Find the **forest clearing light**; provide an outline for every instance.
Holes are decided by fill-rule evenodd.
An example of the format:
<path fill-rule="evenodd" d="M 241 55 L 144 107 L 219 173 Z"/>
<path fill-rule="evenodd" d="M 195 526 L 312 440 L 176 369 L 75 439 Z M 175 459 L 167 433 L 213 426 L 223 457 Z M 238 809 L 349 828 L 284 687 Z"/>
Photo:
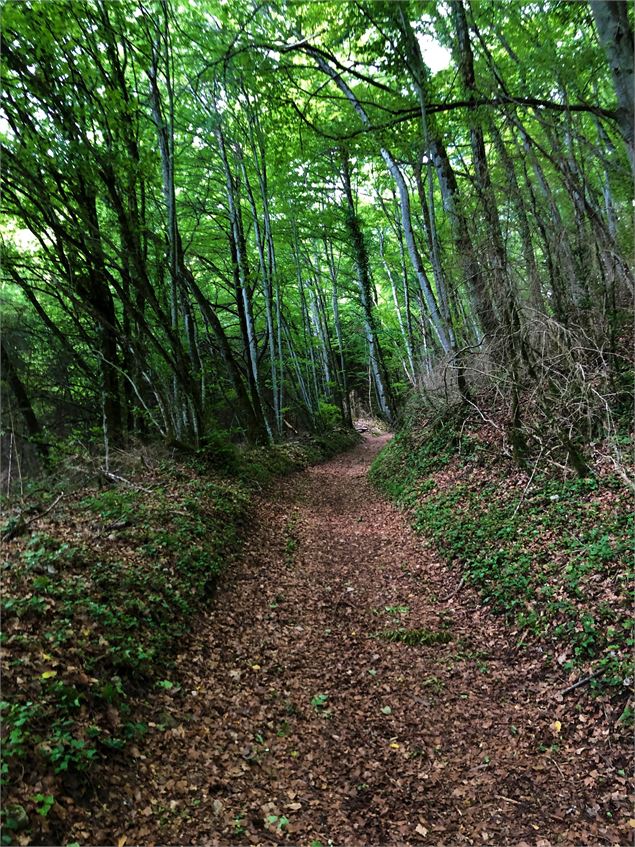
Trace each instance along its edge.
<path fill-rule="evenodd" d="M 20 253 L 31 253 L 37 251 L 41 244 L 31 230 L 24 228 L 13 228 L 11 223 L 10 223 L 0 228 L 0 234 L 10 242 Z"/>
<path fill-rule="evenodd" d="M 425 63 L 433 74 L 450 67 L 452 59 L 451 52 L 430 35 L 426 33 L 418 33 L 417 38 L 422 54 Z"/>

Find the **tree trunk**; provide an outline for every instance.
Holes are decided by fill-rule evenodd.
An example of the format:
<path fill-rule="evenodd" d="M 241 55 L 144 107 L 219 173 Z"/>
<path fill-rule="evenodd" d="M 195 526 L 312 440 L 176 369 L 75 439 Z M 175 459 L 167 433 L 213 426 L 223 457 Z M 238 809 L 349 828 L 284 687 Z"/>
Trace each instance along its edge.
<path fill-rule="evenodd" d="M 339 303 L 337 273 L 332 246 L 325 236 L 324 241 L 325 253 L 332 285 L 332 300 L 333 320 L 339 355 L 339 373 L 338 380 L 341 390 L 341 408 L 344 425 L 352 426 L 352 415 L 350 401 L 343 340 L 339 311 Z"/>
<path fill-rule="evenodd" d="M 528 299 L 533 309 L 540 313 L 545 313 L 545 304 L 541 288 L 540 279 L 525 203 L 519 186 L 513 161 L 497 126 L 491 121 L 490 130 L 497 151 L 505 173 L 509 195 L 515 211 L 522 248 L 528 285 L 527 286 Z"/>
<path fill-rule="evenodd" d="M 245 165 L 241 154 L 241 162 L 243 177 L 251 210 L 256 244 L 258 253 L 264 299 L 267 331 L 267 345 L 270 363 L 271 386 L 274 410 L 274 420 L 277 433 L 281 433 L 281 422 L 279 406 L 279 396 L 278 392 L 273 313 L 273 304 L 271 270 L 272 251 L 270 248 L 268 258 L 265 254 L 265 243 L 261 233 L 257 207 Z"/>
<path fill-rule="evenodd" d="M 491 179 L 483 131 L 475 111 L 476 107 L 472 106 L 468 111 L 473 166 L 475 173 L 475 182 L 487 230 L 487 251 L 489 255 L 493 300 L 502 326 L 499 340 L 504 358 L 515 355 L 513 351 L 517 341 L 520 319 L 516 305 L 516 294 L 512 286 L 507 267 L 507 258 L 501 230 L 496 198 Z M 450 7 L 453 14 L 456 31 L 456 55 L 463 83 L 470 102 L 475 101 L 477 94 L 472 50 L 466 16 L 462 0 L 452 0 Z"/>
<path fill-rule="evenodd" d="M 150 86 L 150 103 L 153 120 L 155 124 L 161 160 L 163 190 L 167 221 L 167 236 L 169 255 L 171 322 L 172 335 L 179 336 L 179 299 L 183 285 L 184 269 L 183 249 L 179 229 L 176 208 L 174 142 L 174 101 L 170 71 L 169 39 L 169 22 L 165 5 L 162 37 L 164 52 L 163 60 L 165 68 L 167 92 L 167 119 L 163 110 L 159 85 L 159 36 L 152 46 L 152 60 L 148 75 Z M 173 377 L 174 414 L 175 436 L 180 439 L 184 430 L 189 430 L 198 444 L 202 426 L 200 387 L 188 366 L 183 365 L 183 377 L 188 389 L 182 394 L 177 373 Z M 183 289 L 183 296 L 187 297 L 187 290 Z M 196 358 L 192 363 L 196 368 Z"/>
<path fill-rule="evenodd" d="M 2 378 L 6 380 L 14 395 L 17 403 L 18 411 L 22 414 L 28 435 L 28 439 L 35 447 L 42 461 L 46 465 L 49 459 L 49 445 L 44 440 L 44 434 L 41 426 L 34 411 L 26 388 L 19 375 L 16 367 L 2 339 L 0 339 L 0 367 Z"/>
<path fill-rule="evenodd" d="M 359 219 L 356 214 L 350 179 L 350 169 L 347 155 L 342 155 L 342 176 L 348 207 L 346 222 L 351 241 L 361 303 L 364 316 L 364 324 L 369 354 L 369 361 L 380 413 L 390 424 L 394 423 L 396 416 L 393 396 L 384 365 L 382 351 L 377 335 L 371 300 L 371 286 L 368 256 L 364 238 Z"/>
<path fill-rule="evenodd" d="M 392 6 L 396 22 L 402 33 L 410 73 L 419 101 L 422 120 L 421 124 L 424 149 L 437 174 L 444 208 L 449 217 L 466 290 L 474 302 L 483 331 L 490 337 L 495 336 L 498 326 L 486 285 L 475 256 L 466 217 L 463 211 L 457 181 L 440 132 L 434 123 L 428 119 L 426 101 L 426 85 L 427 71 L 418 41 L 403 5 L 399 3 Z M 432 264 L 443 280 L 437 246 L 434 241 L 436 231 L 431 181 L 429 176 L 429 205 Z M 449 306 L 446 302 L 445 309 L 449 317 Z M 423 193 L 419 196 L 423 203 Z M 461 370 L 458 376 L 463 379 Z"/>
<path fill-rule="evenodd" d="M 380 255 L 391 286 L 392 295 L 401 335 L 404 347 L 406 353 L 407 361 L 402 359 L 403 367 L 409 382 L 414 385 L 415 379 L 415 370 L 413 352 L 410 342 L 410 338 L 406 329 L 401 306 L 399 300 L 397 286 L 391 269 L 385 255 L 384 246 L 385 235 L 382 229 L 379 234 L 379 241 Z"/>
<path fill-rule="evenodd" d="M 447 329 L 441 317 L 435 297 L 424 269 L 414 237 L 411 218 L 409 193 L 405 180 L 399 166 L 389 150 L 382 147 L 380 153 L 396 183 L 399 194 L 403 229 L 407 247 L 416 275 L 422 291 L 430 319 L 442 348 L 447 353 L 451 348 L 451 344 Z M 352 90 L 343 79 L 329 64 L 320 53 L 309 50 L 309 53 L 315 57 L 319 68 L 333 80 L 352 105 L 365 127 L 371 126 L 368 115 Z"/>
<path fill-rule="evenodd" d="M 628 17 L 629 3 L 624 0 L 591 0 L 590 4 L 595 21 L 600 42 L 606 54 L 611 71 L 613 83 L 618 102 L 617 121 L 627 147 L 632 169 L 635 175 L 635 106 L 634 47 L 633 34 Z"/>
<path fill-rule="evenodd" d="M 231 171 L 223 132 L 220 127 L 215 130 L 225 177 L 227 199 L 230 215 L 231 236 L 235 253 L 235 268 L 237 272 L 238 292 L 237 304 L 242 317 L 242 326 L 245 338 L 245 351 L 247 358 L 254 407 L 262 417 L 271 440 L 271 429 L 264 410 L 259 371 L 257 342 L 252 302 L 251 277 L 239 198 L 234 178 Z"/>

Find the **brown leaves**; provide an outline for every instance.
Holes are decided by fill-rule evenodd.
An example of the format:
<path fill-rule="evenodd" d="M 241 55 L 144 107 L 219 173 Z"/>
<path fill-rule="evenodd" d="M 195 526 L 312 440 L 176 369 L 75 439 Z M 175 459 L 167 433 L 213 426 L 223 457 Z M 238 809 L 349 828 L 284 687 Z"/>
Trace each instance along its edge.
<path fill-rule="evenodd" d="M 600 710 L 575 712 L 570 702 L 555 702 L 562 676 L 533 646 L 518 652 L 504 622 L 491 616 L 468 585 L 444 602 L 459 580 L 408 528 L 404 516 L 377 495 L 364 476 L 375 446 L 368 442 L 355 451 L 280 482 L 274 497 L 259 502 L 244 560 L 227 571 L 210 611 L 199 620 L 194 638 L 184 643 L 170 679 L 181 686 L 179 695 L 157 690 L 152 704 L 138 703 L 126 720 L 145 720 L 151 729 L 126 762 L 127 771 L 114 761 L 99 773 L 100 794 L 108 808 L 76 809 L 76 832 L 103 833 L 101 843 L 117 843 L 125 823 L 127 844 L 247 844 L 332 842 L 339 845 L 394 844 L 509 844 L 517 847 L 624 842 L 628 818 L 627 778 L 618 774 L 629 758 L 606 732 L 607 721 Z M 445 618 L 454 638 L 451 643 L 417 647 L 377 640 L 388 607 L 406 607 L 404 627 L 437 631 Z M 292 515 L 297 543 L 292 569 L 285 561 L 285 528 Z M 327 716 L 310 702 L 319 692 L 328 692 Z M 171 728 L 158 716 L 169 711 L 177 724 Z"/>

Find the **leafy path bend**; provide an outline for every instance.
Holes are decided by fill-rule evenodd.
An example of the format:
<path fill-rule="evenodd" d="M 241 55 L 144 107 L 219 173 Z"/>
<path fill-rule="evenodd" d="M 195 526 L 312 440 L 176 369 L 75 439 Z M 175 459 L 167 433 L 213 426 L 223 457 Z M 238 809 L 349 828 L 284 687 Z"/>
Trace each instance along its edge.
<path fill-rule="evenodd" d="M 509 632 L 407 526 L 407 518 L 378 495 L 366 479 L 369 463 L 388 437 L 369 438 L 351 452 L 281 481 L 275 492 L 259 502 L 243 559 L 228 570 L 211 609 L 178 659 L 174 676 L 181 690 L 160 691 L 154 707 L 162 722 L 133 751 L 128 773 L 112 773 L 102 793 L 102 805 L 75 832 L 95 843 L 160 844 L 310 844 L 315 840 L 323 845 L 462 844 L 524 845 L 627 843 L 618 820 L 624 797 L 617 777 L 613 822 L 601 814 L 590 774 L 607 755 L 603 731 L 594 728 L 584 743 L 562 741 L 554 724 L 554 698 L 563 680 L 551 676 L 539 651 L 516 651 Z M 376 633 L 401 626 L 447 633 L 450 641 L 425 647 L 378 640 Z"/>

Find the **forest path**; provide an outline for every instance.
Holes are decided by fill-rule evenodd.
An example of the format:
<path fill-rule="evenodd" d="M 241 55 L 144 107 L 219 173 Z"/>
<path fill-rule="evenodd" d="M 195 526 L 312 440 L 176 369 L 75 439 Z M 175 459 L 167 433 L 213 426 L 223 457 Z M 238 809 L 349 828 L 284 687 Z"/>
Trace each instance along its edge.
<path fill-rule="evenodd" d="M 370 461 L 388 437 L 367 438 L 358 448 L 286 479 L 258 505 L 242 560 L 228 569 L 210 611 L 178 660 L 172 679 L 182 687 L 158 692 L 163 724 L 132 749 L 131 774 L 113 777 L 93 818 L 89 843 L 115 843 L 125 834 L 128 844 L 248 844 L 349 845 L 446 844 L 534 845 L 620 843 L 614 826 L 600 823 L 593 810 L 593 791 L 581 782 L 592 766 L 591 752 L 550 749 L 558 739 L 551 705 L 561 681 L 550 677 L 540 653 L 512 649 L 513 636 L 458 579 L 408 527 L 407 518 L 375 491 L 366 477 Z M 415 647 L 379 639 L 376 633 L 401 627 L 445 633 L 448 642 Z"/>

